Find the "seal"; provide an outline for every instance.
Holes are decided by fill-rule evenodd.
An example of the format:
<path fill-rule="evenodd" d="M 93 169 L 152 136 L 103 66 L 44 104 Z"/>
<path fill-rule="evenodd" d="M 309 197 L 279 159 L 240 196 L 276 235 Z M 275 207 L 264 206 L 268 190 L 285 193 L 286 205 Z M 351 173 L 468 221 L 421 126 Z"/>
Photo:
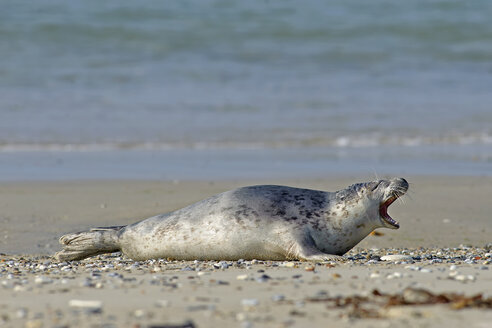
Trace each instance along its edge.
<path fill-rule="evenodd" d="M 173 212 L 155 216 L 130 225 L 96 228 L 88 231 L 64 235 L 59 239 L 64 249 L 54 255 L 58 261 L 79 260 L 94 255 L 119 251 L 135 260 L 162 258 L 181 260 L 234 260 L 241 259 L 326 261 L 338 259 L 375 229 L 382 227 L 398 229 L 400 224 L 388 215 L 388 207 L 408 190 L 408 182 L 403 177 L 355 184 L 336 192 L 329 192 L 272 185 L 264 185 L 244 187 L 222 193 Z"/>

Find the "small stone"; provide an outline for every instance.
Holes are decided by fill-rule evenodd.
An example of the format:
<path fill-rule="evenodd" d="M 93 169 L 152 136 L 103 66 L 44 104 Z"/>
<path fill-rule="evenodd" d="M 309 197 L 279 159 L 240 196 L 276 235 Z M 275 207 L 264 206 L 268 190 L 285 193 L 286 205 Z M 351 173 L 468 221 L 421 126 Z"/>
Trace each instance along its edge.
<path fill-rule="evenodd" d="M 146 314 L 144 310 L 142 309 L 138 309 L 134 311 L 134 317 L 137 318 L 143 318 L 145 315 Z"/>
<path fill-rule="evenodd" d="M 156 304 L 157 307 L 169 307 L 171 306 L 171 302 L 168 300 L 157 300 L 155 304 Z"/>
<path fill-rule="evenodd" d="M 214 311 L 215 309 L 215 305 L 211 304 L 201 304 L 197 305 L 191 305 L 186 307 L 186 309 L 188 312 L 205 311 L 209 310 L 210 311 Z"/>
<path fill-rule="evenodd" d="M 306 266 L 304 269 L 305 271 L 310 272 L 314 272 L 315 270 L 315 266 L 311 265 L 310 266 Z"/>
<path fill-rule="evenodd" d="M 262 283 L 266 282 L 271 279 L 272 279 L 271 277 L 265 274 L 262 275 L 256 279 L 256 281 Z"/>
<path fill-rule="evenodd" d="M 410 288 L 406 288 L 403 292 L 402 295 L 405 302 L 411 304 L 421 304 L 429 302 L 432 299 L 433 295 L 429 292 L 423 289 Z"/>
<path fill-rule="evenodd" d="M 246 274 L 242 274 L 240 275 L 239 275 L 235 278 L 238 280 L 247 280 L 249 276 Z"/>
<path fill-rule="evenodd" d="M 370 278 L 373 279 L 380 278 L 380 274 L 376 272 L 374 272 L 370 274 Z"/>
<path fill-rule="evenodd" d="M 25 308 L 21 308 L 17 310 L 16 313 L 17 318 L 22 319 L 26 318 L 28 313 L 28 310 Z"/>
<path fill-rule="evenodd" d="M 465 281 L 467 280 L 467 276 L 460 274 L 462 275 L 456 275 L 454 278 L 455 280 L 460 281 Z"/>
<path fill-rule="evenodd" d="M 22 292 L 26 291 L 26 287 L 19 285 L 15 285 L 13 289 L 16 292 Z"/>
<path fill-rule="evenodd" d="M 457 276 L 458 275 L 458 271 L 452 271 L 448 274 L 450 275 L 448 276 L 452 278 Z"/>
<path fill-rule="evenodd" d="M 271 300 L 272 298 L 272 301 L 276 302 L 283 301 L 285 298 L 285 296 L 281 294 L 274 294 L 276 295 L 272 295 Z"/>
<path fill-rule="evenodd" d="M 283 265 L 284 267 L 293 268 L 297 265 L 293 262 L 285 262 Z"/>
<path fill-rule="evenodd" d="M 258 299 L 242 299 L 241 304 L 246 307 L 254 307 L 259 305 L 259 303 Z"/>
<path fill-rule="evenodd" d="M 39 320 L 30 320 L 25 323 L 25 328 L 42 328 L 43 326 L 43 321 Z"/>
<path fill-rule="evenodd" d="M 241 323 L 241 328 L 253 328 L 254 326 L 252 322 L 248 321 L 245 321 Z"/>
<path fill-rule="evenodd" d="M 37 284 L 40 285 L 45 284 L 49 284 L 53 282 L 53 280 L 47 277 L 43 276 L 37 276 L 34 281 L 36 285 Z"/>
<path fill-rule="evenodd" d="M 243 321 L 247 320 L 247 314 L 245 313 L 239 312 L 241 313 L 237 313 L 236 316 L 236 320 L 239 321 Z"/>
<path fill-rule="evenodd" d="M 387 279 L 397 279 L 403 277 L 403 274 L 399 272 L 394 272 L 386 276 Z"/>

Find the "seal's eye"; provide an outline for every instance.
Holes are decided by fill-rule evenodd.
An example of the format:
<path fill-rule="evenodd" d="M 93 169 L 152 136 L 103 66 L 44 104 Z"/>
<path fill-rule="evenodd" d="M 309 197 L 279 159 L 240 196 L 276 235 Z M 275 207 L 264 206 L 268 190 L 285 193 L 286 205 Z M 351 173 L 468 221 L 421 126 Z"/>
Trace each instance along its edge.
<path fill-rule="evenodd" d="M 379 186 L 381 182 L 381 181 L 377 182 L 374 182 L 372 187 L 371 190 L 372 191 L 376 190 Z"/>

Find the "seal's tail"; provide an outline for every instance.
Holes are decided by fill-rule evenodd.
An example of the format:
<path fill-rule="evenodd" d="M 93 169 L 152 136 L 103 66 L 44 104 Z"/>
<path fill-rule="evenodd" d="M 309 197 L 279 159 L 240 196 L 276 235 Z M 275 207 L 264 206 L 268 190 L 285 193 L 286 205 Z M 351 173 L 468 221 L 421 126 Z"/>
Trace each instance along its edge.
<path fill-rule="evenodd" d="M 92 256 L 105 253 L 112 253 L 120 250 L 118 239 L 118 232 L 126 226 L 115 226 L 111 227 L 105 227 L 95 228 L 88 231 L 69 234 L 62 236 L 59 241 L 63 246 L 63 250 L 54 255 L 55 259 L 59 261 L 80 260 Z"/>

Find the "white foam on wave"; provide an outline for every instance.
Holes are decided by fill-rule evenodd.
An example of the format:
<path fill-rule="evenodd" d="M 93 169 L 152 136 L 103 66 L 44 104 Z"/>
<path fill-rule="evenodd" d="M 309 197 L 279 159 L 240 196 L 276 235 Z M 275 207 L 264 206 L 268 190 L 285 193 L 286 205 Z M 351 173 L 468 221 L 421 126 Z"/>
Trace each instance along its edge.
<path fill-rule="evenodd" d="M 325 147 L 342 148 L 369 148 L 387 146 L 394 146 L 411 147 L 444 145 L 448 146 L 479 145 L 492 145 L 492 135 L 483 132 L 470 134 L 452 134 L 441 136 L 390 136 L 378 134 L 353 136 L 343 136 L 335 138 L 312 138 L 308 137 L 300 138 L 293 137 L 286 139 L 258 141 L 230 141 L 226 140 L 210 141 L 140 142 L 110 142 L 88 143 L 65 143 L 47 142 L 41 143 L 0 142 L 0 152 L 96 152 L 130 150 L 155 151 L 178 150 L 190 150 L 227 149 L 246 150 L 304 148 L 321 148 Z"/>

